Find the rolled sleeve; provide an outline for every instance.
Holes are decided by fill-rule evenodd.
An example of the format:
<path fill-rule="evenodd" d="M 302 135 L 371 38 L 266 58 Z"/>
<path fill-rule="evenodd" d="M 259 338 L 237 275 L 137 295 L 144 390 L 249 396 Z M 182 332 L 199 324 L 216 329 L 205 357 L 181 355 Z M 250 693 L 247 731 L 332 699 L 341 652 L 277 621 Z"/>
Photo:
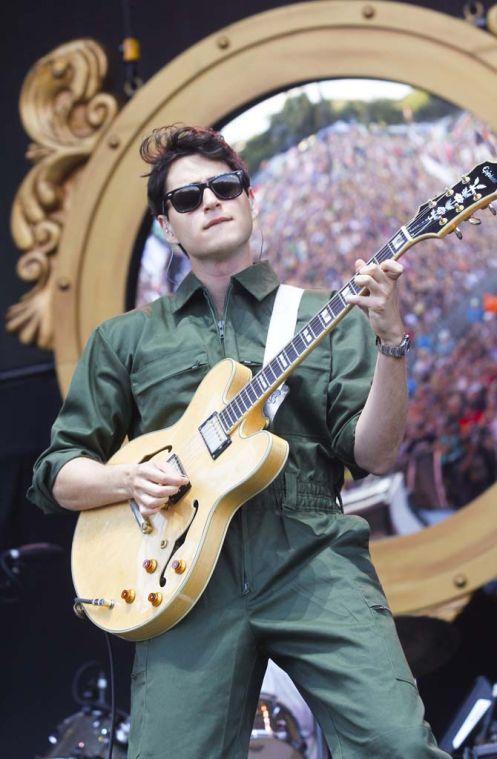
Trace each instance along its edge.
<path fill-rule="evenodd" d="M 374 333 L 365 315 L 357 308 L 353 308 L 331 334 L 331 367 L 327 401 L 327 419 L 333 453 L 349 470 L 355 479 L 366 476 L 368 472 L 360 468 L 355 461 L 354 450 L 356 425 L 371 388 L 377 357 Z"/>
<path fill-rule="evenodd" d="M 52 493 L 54 482 L 61 468 L 70 460 L 77 457 L 87 457 L 104 463 L 118 450 L 130 427 L 133 410 L 133 403 L 128 372 L 106 337 L 102 328 L 97 328 L 90 338 L 75 371 L 68 394 L 52 429 L 50 446 L 35 462 L 33 481 L 26 496 L 46 513 L 68 513 L 55 500 Z"/>

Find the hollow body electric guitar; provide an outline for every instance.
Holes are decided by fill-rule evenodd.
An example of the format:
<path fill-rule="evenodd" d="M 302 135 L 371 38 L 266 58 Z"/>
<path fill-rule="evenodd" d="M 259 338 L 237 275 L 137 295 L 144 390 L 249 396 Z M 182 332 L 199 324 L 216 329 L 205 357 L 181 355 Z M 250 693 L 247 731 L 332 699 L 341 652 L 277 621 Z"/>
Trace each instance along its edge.
<path fill-rule="evenodd" d="M 230 359 L 222 360 L 204 377 L 182 418 L 171 427 L 140 436 L 124 446 L 108 461 L 108 466 L 166 458 L 178 471 L 186 474 L 190 483 L 169 499 L 165 508 L 150 518 L 144 518 L 133 501 L 87 510 L 79 515 L 72 547 L 72 572 L 77 595 L 76 608 L 85 613 L 99 627 L 129 640 L 142 640 L 161 634 L 179 622 L 196 603 L 212 575 L 231 519 L 240 506 L 271 483 L 283 468 L 288 454 L 288 443 L 268 431 L 263 408 L 265 401 L 307 355 L 344 317 L 353 306 L 346 303 L 346 294 L 365 292 L 351 279 L 295 336 L 274 358 L 253 377 L 250 369 Z M 368 262 L 378 264 L 390 258 L 397 259 L 411 246 L 423 239 L 444 236 L 454 231 L 461 236 L 458 224 L 467 219 L 479 224 L 472 216 L 477 209 L 488 207 L 496 215 L 491 203 L 497 196 L 497 163 L 481 163 L 446 191 L 419 208 L 415 217 L 398 231 Z"/>

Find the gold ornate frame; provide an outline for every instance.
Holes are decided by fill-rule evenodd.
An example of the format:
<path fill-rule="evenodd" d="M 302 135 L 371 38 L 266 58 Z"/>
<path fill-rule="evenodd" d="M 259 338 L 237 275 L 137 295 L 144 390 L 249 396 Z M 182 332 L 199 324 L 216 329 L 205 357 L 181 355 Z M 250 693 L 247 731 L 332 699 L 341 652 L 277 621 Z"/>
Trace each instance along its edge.
<path fill-rule="evenodd" d="M 204 39 L 159 71 L 135 96 L 103 132 L 83 172 L 67 212 L 50 286 L 57 370 L 62 390 L 66 389 L 85 340 L 97 323 L 124 310 L 126 283 L 134 242 L 146 211 L 144 168 L 137 151 L 142 138 L 156 126 L 177 121 L 204 124 L 216 123 L 232 111 L 266 94 L 300 81 L 336 77 L 373 77 L 401 81 L 426 89 L 473 112 L 497 130 L 497 102 L 495 95 L 497 68 L 497 41 L 493 36 L 452 17 L 406 4 L 355 0 L 325 0 L 292 5 L 250 17 Z M 396 613 L 429 613 L 451 618 L 467 599 L 470 592 L 495 576 L 497 565 L 497 484 L 450 520 L 417 534 L 373 543 L 374 560 Z"/>

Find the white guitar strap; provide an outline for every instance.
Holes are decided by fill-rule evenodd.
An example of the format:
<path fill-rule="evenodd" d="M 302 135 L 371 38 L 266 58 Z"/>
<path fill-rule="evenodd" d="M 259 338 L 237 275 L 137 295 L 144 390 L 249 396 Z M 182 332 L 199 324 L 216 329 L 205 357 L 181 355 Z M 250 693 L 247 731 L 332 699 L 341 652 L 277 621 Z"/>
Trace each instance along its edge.
<path fill-rule="evenodd" d="M 263 363 L 265 367 L 274 357 L 294 336 L 299 306 L 304 290 L 290 285 L 280 284 L 275 299 L 267 335 Z M 271 425 L 278 409 L 284 400 L 289 391 L 287 384 L 283 382 L 265 402 L 264 411 Z"/>

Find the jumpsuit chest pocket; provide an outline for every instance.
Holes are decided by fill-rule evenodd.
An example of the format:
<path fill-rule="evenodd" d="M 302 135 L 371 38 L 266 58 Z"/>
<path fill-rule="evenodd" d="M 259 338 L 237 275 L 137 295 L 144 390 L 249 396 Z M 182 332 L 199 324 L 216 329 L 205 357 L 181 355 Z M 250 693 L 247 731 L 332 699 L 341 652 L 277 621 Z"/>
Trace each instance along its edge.
<path fill-rule="evenodd" d="M 163 355 L 141 367 L 131 375 L 131 383 L 136 404 L 142 418 L 144 428 L 164 424 L 170 425 L 176 421 L 186 409 L 198 386 L 209 370 L 210 366 L 206 351 L 197 347 L 184 348 L 173 351 L 169 350 Z"/>

